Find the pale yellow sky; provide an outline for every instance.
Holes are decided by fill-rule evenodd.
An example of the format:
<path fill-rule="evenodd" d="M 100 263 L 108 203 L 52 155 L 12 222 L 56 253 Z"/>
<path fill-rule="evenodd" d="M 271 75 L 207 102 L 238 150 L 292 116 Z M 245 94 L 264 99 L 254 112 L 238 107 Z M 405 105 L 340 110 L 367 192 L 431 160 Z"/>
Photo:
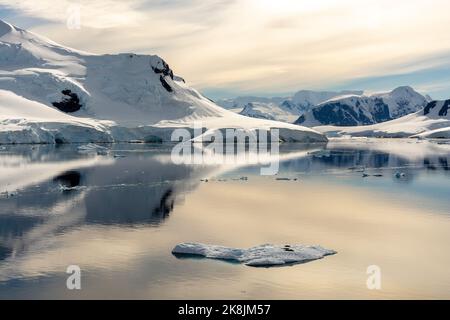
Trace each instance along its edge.
<path fill-rule="evenodd" d="M 274 0 L 98 0 L 94 1 L 82 0 L 24 0 L 18 1 L 0 0 L 0 8 L 12 9 L 10 21 L 17 24 L 24 21 L 27 27 L 56 41 L 76 48 L 97 53 L 131 52 L 158 54 L 167 60 L 177 73 L 186 78 L 190 84 L 200 89 L 215 89 L 247 93 L 268 92 L 287 92 L 305 88 L 328 88 L 348 84 L 357 89 L 359 79 L 414 74 L 450 66 L 450 31 L 449 23 L 450 1 L 444 0 Z M 414 79 L 415 83 L 401 83 L 398 79 L 398 85 L 409 84 L 424 88 L 439 88 L 450 93 L 449 85 L 440 85 L 441 73 L 438 78 L 431 76 Z M 73 30 L 66 27 L 68 13 L 80 7 L 81 29 Z M 443 82 L 448 84 L 450 76 Z"/>

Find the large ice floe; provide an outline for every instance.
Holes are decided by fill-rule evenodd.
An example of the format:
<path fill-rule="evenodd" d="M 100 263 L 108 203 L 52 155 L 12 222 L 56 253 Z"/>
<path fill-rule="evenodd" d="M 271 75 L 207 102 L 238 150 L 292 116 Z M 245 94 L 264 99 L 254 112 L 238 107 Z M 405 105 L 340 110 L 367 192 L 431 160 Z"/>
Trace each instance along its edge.
<path fill-rule="evenodd" d="M 338 253 L 333 250 L 326 249 L 320 246 L 288 245 L 279 245 L 265 244 L 247 249 L 233 248 L 215 245 L 210 245 L 198 243 L 182 243 L 175 246 L 171 253 L 177 256 L 197 256 L 211 259 L 226 260 L 232 262 L 242 263 L 248 266 L 259 267 L 284 266 L 308 262 L 315 260 L 321 259 L 326 256 Z"/>

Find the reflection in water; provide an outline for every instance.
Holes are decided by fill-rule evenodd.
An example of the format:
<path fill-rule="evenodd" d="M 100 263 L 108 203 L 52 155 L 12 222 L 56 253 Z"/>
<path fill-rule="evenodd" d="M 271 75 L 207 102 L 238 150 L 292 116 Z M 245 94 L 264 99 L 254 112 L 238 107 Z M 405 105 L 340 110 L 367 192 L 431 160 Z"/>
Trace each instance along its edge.
<path fill-rule="evenodd" d="M 183 225 L 178 225 L 177 230 L 161 228 L 169 218 L 174 226 L 184 220 L 178 211 L 190 206 L 183 201 L 193 198 L 186 194 L 202 192 L 206 186 L 220 184 L 223 195 L 212 204 L 217 208 L 227 206 L 231 200 L 235 204 L 234 211 L 242 213 L 233 218 L 231 213 L 214 222 L 225 226 L 231 223 L 248 225 L 251 233 L 252 225 L 247 216 L 249 209 L 244 203 L 266 203 L 269 208 L 272 196 L 258 196 L 265 187 L 274 183 L 283 184 L 307 198 L 323 192 L 317 184 L 323 183 L 323 177 L 344 189 L 347 184 L 368 188 L 376 202 L 379 192 L 414 194 L 415 200 L 423 198 L 427 212 L 437 206 L 447 212 L 450 204 L 444 195 L 450 184 L 448 177 L 450 145 L 393 140 L 380 142 L 333 142 L 326 145 L 282 145 L 279 177 L 309 177 L 296 185 L 269 177 L 265 180 L 259 177 L 259 167 L 242 162 L 231 165 L 205 165 L 173 164 L 170 160 L 170 146 L 132 145 L 113 145 L 113 151 L 127 156 L 119 158 L 78 153 L 75 146 L 53 146 L 12 146 L 0 152 L 0 249 L 0 298 L 5 297 L 11 281 L 20 281 L 23 290 L 18 289 L 17 296 L 26 296 L 27 288 L 36 286 L 27 280 L 44 276 L 51 280 L 64 276 L 64 262 L 86 261 L 86 268 L 114 270 L 140 268 L 133 260 L 157 254 L 164 268 L 155 270 L 149 278 L 164 277 L 171 273 L 166 264 L 174 264 L 174 269 L 178 262 L 170 260 L 170 249 L 178 234 L 182 234 Z M 178 239 L 188 242 L 209 228 L 209 212 L 194 213 L 202 219 L 189 227 L 192 239 Z M 236 184 L 246 184 L 244 180 L 225 179 L 226 177 L 250 176 L 251 193 L 233 194 Z M 334 197 L 335 204 L 353 211 L 356 204 L 343 202 Z M 289 230 L 292 226 L 284 223 L 283 212 L 279 212 L 279 230 Z M 301 208 L 298 197 L 292 194 L 288 205 Z M 253 217 L 260 229 L 270 228 L 274 221 L 264 227 L 265 220 Z M 145 231 L 145 242 L 137 241 L 130 235 Z M 332 220 L 332 214 L 323 211 L 316 214 Z M 279 196 L 279 186 L 270 191 L 274 198 Z M 395 187 L 402 182 L 409 187 L 402 191 Z M 112 240 L 105 243 L 99 239 L 112 235 Z M 167 291 L 167 297 L 179 297 L 175 292 Z M 97 282 L 106 281 L 102 274 L 98 274 Z M 175 282 L 184 275 L 172 274 Z M 205 195 L 202 206 L 211 200 Z M 334 248 L 335 249 L 345 254 L 346 248 Z M 369 173 L 368 179 L 361 178 L 363 173 Z M 254 240 L 265 244 L 267 239 Z M 232 233 L 234 238 L 239 239 L 240 235 Z M 152 297 L 142 292 L 142 297 Z M 118 241 L 124 241 L 123 245 L 118 246 Z M 252 177 L 260 182 L 252 183 Z M 300 228 L 309 228 L 307 223 Z M 150 233 L 159 229 L 158 234 Z M 207 178 L 210 182 L 200 182 Z M 376 175 L 382 178 L 370 178 Z"/>
<path fill-rule="evenodd" d="M 80 172 L 76 171 L 68 171 L 54 178 L 54 181 L 59 183 L 63 186 L 69 188 L 73 188 L 80 185 L 81 177 L 81 176 Z"/>
<path fill-rule="evenodd" d="M 176 197 L 195 187 L 199 180 L 199 172 L 194 168 L 183 165 L 173 165 L 169 161 L 160 159 L 153 152 L 144 156 L 134 154 L 127 158 L 105 163 L 100 158 L 98 164 L 89 159 L 86 167 L 82 160 L 73 164 L 79 166 L 51 177 L 51 172 L 56 170 L 48 169 L 48 179 L 25 185 L 13 196 L 2 197 L 0 204 L 0 237 L 2 244 L 9 244 L 13 249 L 2 246 L 2 260 L 18 250 L 17 243 L 21 242 L 20 251 L 25 251 L 27 244 L 32 245 L 33 241 L 21 241 L 40 228 L 45 234 L 38 233 L 40 237 L 49 236 L 53 233 L 64 232 L 69 228 L 85 224 L 120 225 L 159 225 L 173 210 Z M 72 159 L 65 154 L 62 160 L 54 162 L 56 168 L 66 161 L 70 162 L 80 157 L 74 151 Z M 79 206 L 82 212 L 76 219 L 72 212 Z M 32 161 L 28 169 L 32 172 L 35 161 Z M 36 157 L 39 164 L 42 157 Z M 65 215 L 69 219 L 60 219 Z M 205 172 L 211 171 L 205 168 Z M 52 160 L 54 155 L 52 150 Z"/>

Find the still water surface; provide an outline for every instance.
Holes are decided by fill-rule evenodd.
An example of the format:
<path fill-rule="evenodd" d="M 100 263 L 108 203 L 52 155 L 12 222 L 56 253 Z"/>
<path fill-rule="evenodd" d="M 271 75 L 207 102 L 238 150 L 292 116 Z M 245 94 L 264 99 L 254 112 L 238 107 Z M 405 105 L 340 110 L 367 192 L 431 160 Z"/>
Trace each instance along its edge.
<path fill-rule="evenodd" d="M 331 142 L 326 145 L 283 144 L 280 171 L 277 176 L 261 176 L 259 166 L 242 163 L 231 165 L 175 165 L 170 158 L 171 146 L 139 145 L 111 145 L 111 155 L 79 153 L 76 146 L 9 146 L 0 152 L 0 298 L 55 298 L 220 299 L 393 298 L 450 298 L 450 144 L 396 140 L 383 141 L 369 140 L 356 142 Z M 288 244 L 317 244 L 336 250 L 338 254 L 310 263 L 280 268 L 253 268 L 242 265 L 202 259 L 178 259 L 170 253 L 175 244 L 187 241 L 242 247 L 248 247 L 265 243 Z M 66 287 L 66 267 L 77 264 L 82 269 L 82 290 L 69 292 Z M 372 265 L 381 267 L 382 290 L 368 290 L 366 269 Z"/>

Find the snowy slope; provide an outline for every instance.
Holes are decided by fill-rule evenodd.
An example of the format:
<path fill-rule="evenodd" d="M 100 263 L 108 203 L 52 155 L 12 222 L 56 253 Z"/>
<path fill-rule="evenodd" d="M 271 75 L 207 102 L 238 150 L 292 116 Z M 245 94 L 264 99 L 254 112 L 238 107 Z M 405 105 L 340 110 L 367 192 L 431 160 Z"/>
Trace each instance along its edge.
<path fill-rule="evenodd" d="M 332 126 L 318 126 L 313 128 L 331 137 L 347 136 L 360 137 L 396 137 L 400 138 L 407 137 L 438 138 L 450 138 L 450 100 L 444 101 L 433 101 L 428 103 L 424 109 L 415 113 L 407 115 L 401 118 L 373 125 L 344 127 Z"/>
<path fill-rule="evenodd" d="M 427 98 L 418 93 L 409 86 L 399 87 L 390 92 L 367 95 L 348 95 L 335 98 L 325 101 L 304 114 L 294 123 L 310 127 L 322 125 L 353 126 L 375 124 L 399 118 L 408 114 L 416 112 L 424 107 L 428 103 Z"/>
<path fill-rule="evenodd" d="M 218 105 L 226 109 L 242 109 L 246 105 L 250 103 L 270 104 L 274 104 L 279 105 L 284 101 L 290 99 L 287 97 L 273 97 L 267 98 L 269 97 L 246 96 L 241 96 L 243 97 L 229 98 L 225 99 L 221 99 L 216 102 Z"/>
<path fill-rule="evenodd" d="M 298 117 L 298 115 L 289 110 L 287 110 L 281 106 L 273 103 L 264 103 L 255 102 L 246 104 L 240 114 L 245 116 L 264 119 L 275 120 L 291 123 L 295 121 Z"/>
<path fill-rule="evenodd" d="M 295 121 L 302 114 L 320 103 L 330 99 L 344 95 L 353 94 L 362 94 L 362 91 L 344 91 L 338 92 L 320 91 L 302 90 L 289 97 L 274 97 L 270 98 L 260 97 L 239 97 L 231 99 L 224 99 L 217 102 L 220 106 L 230 110 L 236 110 L 242 115 L 251 117 L 276 120 L 291 123 Z"/>
<path fill-rule="evenodd" d="M 114 123 L 107 121 L 99 121 L 88 118 L 80 118 L 69 115 L 41 103 L 23 98 L 10 91 L 0 90 L 0 144 L 23 143 L 44 143 L 77 142 L 81 143 L 94 141 L 99 142 L 113 142 L 112 138 L 108 132 L 108 128 Z"/>
<path fill-rule="evenodd" d="M 4 112 L 0 115 L 0 143 L 101 142 L 140 140 L 170 140 L 172 129 L 181 127 L 192 128 L 196 122 L 206 129 L 238 128 L 247 131 L 263 128 L 267 129 L 278 128 L 282 129 L 282 139 L 292 141 L 325 141 L 326 137 L 310 129 L 272 121 L 250 119 L 223 109 L 188 86 L 182 78 L 175 76 L 167 63 L 158 56 L 129 54 L 105 55 L 95 55 L 64 47 L 42 37 L 16 27 L 0 20 L 0 106 Z"/>
<path fill-rule="evenodd" d="M 312 108 L 326 101 L 331 99 L 335 99 L 342 96 L 351 95 L 361 95 L 364 93 L 361 91 L 345 90 L 340 92 L 326 91 L 321 91 L 301 90 L 294 95 L 291 100 L 293 104 L 299 106 L 303 111 L 307 111 Z"/>

